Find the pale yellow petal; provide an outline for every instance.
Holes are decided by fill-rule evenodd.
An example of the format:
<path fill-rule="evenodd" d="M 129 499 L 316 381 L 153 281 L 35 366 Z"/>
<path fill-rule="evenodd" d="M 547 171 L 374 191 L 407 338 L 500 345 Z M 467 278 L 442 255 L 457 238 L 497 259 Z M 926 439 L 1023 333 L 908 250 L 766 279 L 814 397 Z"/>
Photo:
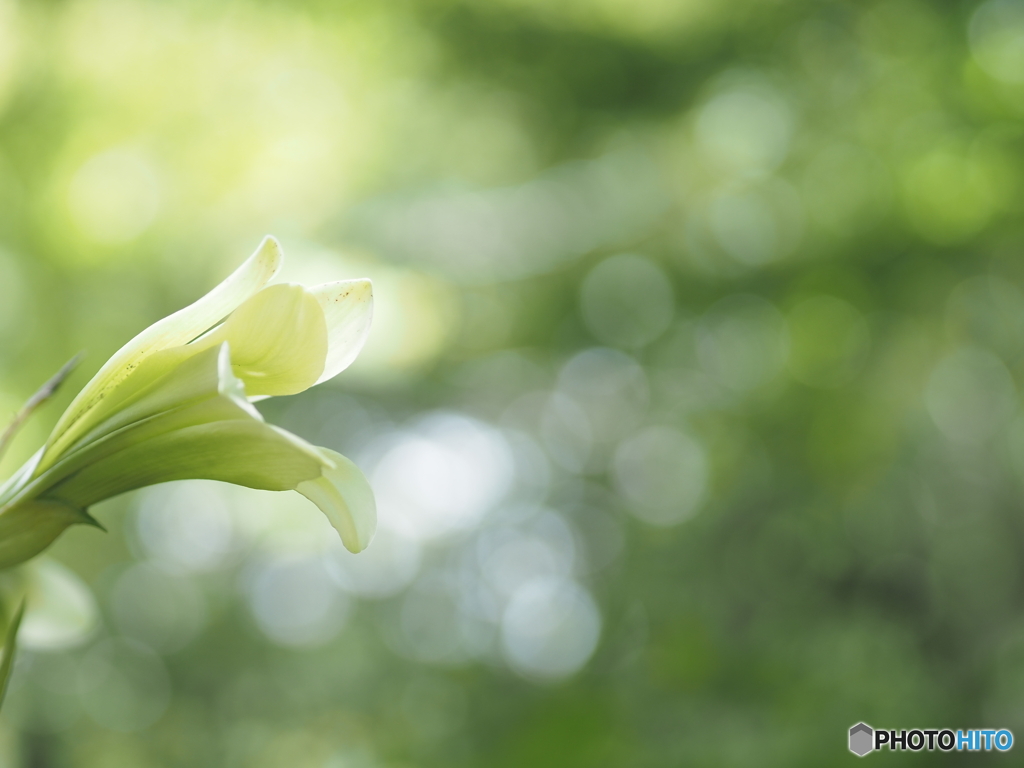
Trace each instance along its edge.
<path fill-rule="evenodd" d="M 262 421 L 262 416 L 248 401 L 243 384 L 233 373 L 229 343 L 223 342 L 218 346 L 193 350 L 192 345 L 167 349 L 154 354 L 142 362 L 134 374 L 90 412 L 88 420 L 95 425 L 79 437 L 73 445 L 59 441 L 55 446 L 62 460 L 79 446 L 91 442 L 131 424 L 141 422 L 168 411 L 178 410 L 219 395 L 227 398 L 252 418 Z M 37 475 L 50 467 L 42 466 L 37 469 Z"/>
<path fill-rule="evenodd" d="M 283 430 L 253 419 L 233 419 L 193 425 L 141 440 L 85 466 L 45 491 L 45 498 L 85 507 L 127 491 L 159 483 L 183 479 L 204 479 L 217 480 L 262 490 L 294 490 L 303 482 L 318 477 L 329 460 L 318 448 Z"/>
<path fill-rule="evenodd" d="M 193 304 L 159 321 L 140 333 L 114 354 L 79 394 L 61 417 L 48 442 L 49 447 L 71 431 L 79 431 L 79 425 L 86 413 L 96 406 L 110 391 L 130 375 L 145 358 L 161 350 L 185 344 L 199 336 L 227 316 L 248 298 L 262 289 L 278 271 L 282 258 L 280 248 L 276 240 L 267 236 L 253 255 L 223 282 Z M 52 457 L 48 455 L 44 457 L 44 464 L 48 464 Z"/>
<path fill-rule="evenodd" d="M 373 307 L 372 282 L 367 279 L 354 279 L 321 285 L 309 289 L 320 304 L 325 316 L 328 333 L 328 350 L 324 370 L 317 383 L 333 378 L 350 365 L 363 347 L 371 326 Z"/>
<path fill-rule="evenodd" d="M 245 397 L 244 387 L 231 371 L 229 346 L 225 343 L 200 352 L 143 391 L 141 397 L 132 399 L 76 442 L 61 452 L 57 460 L 44 470 L 21 475 L 22 481 L 5 492 L 4 502 L 9 505 L 17 505 L 29 499 L 45 496 L 48 490 L 95 465 L 107 462 L 107 469 L 114 474 L 128 475 L 139 445 L 189 427 L 231 421 L 254 421 L 262 424 L 262 417 Z M 158 353 L 143 363 L 140 370 L 153 363 L 164 353 Z M 108 462 L 115 455 L 125 462 L 120 468 Z M 99 499 L 85 500 L 83 496 L 78 506 L 85 507 Z M 0 505 L 0 523 L 5 514 Z"/>
<path fill-rule="evenodd" d="M 376 528 L 376 505 L 372 489 L 366 477 L 356 465 L 344 456 L 328 449 L 319 448 L 320 452 L 333 462 L 334 467 L 325 467 L 319 478 L 299 483 L 296 489 L 314 503 L 323 512 L 340 535 L 344 546 L 355 554 L 365 549 L 372 539 Z"/>
<path fill-rule="evenodd" d="M 300 285 L 280 284 L 267 287 L 250 298 L 234 311 L 224 324 L 198 343 L 205 345 L 226 341 L 230 344 L 232 367 L 235 375 L 242 380 L 249 395 L 290 395 L 303 391 L 316 383 L 323 371 L 328 349 L 327 327 L 324 312 L 312 294 Z"/>

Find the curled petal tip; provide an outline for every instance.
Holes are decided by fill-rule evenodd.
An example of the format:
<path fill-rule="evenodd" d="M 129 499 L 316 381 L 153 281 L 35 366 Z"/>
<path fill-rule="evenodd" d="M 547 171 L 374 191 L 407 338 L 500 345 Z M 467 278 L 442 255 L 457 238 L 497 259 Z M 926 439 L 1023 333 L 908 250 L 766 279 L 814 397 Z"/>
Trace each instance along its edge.
<path fill-rule="evenodd" d="M 369 544 L 375 532 L 377 517 L 373 491 L 365 476 L 354 463 L 342 455 L 321 447 L 319 451 L 333 461 L 334 466 L 324 468 L 320 477 L 297 485 L 295 489 L 319 507 L 339 534 L 346 549 L 354 553 L 362 552 Z"/>
<path fill-rule="evenodd" d="M 262 254 L 282 256 L 283 250 L 277 238 L 270 234 L 266 234 L 262 239 L 256 251 L 257 254 Z"/>

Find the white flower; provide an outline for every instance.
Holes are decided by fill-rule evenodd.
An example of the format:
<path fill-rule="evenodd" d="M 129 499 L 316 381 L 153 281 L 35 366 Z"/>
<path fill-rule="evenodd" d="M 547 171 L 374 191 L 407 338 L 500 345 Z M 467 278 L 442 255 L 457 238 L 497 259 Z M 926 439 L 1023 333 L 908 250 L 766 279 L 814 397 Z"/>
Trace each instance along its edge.
<path fill-rule="evenodd" d="M 38 554 L 72 523 L 95 523 L 87 511 L 91 505 L 120 493 L 160 482 L 190 478 L 214 479 L 265 490 L 297 490 L 323 510 L 348 549 L 356 553 L 367 547 L 376 526 L 375 502 L 367 479 L 349 459 L 266 423 L 250 402 L 267 396 L 296 394 L 341 372 L 355 359 L 367 336 L 372 316 L 372 286 L 368 280 L 347 280 L 309 288 L 291 284 L 270 284 L 283 259 L 278 243 L 269 236 L 243 265 L 200 300 L 147 328 L 114 354 L 65 410 L 45 445 L 0 489 L 0 569 L 16 565 Z"/>

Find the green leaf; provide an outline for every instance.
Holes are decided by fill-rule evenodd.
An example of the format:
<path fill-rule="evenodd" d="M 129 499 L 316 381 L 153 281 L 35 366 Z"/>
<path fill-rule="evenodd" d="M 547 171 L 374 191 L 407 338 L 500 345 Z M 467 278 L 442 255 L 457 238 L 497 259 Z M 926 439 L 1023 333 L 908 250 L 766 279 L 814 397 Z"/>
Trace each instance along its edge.
<path fill-rule="evenodd" d="M 25 609 L 25 601 L 22 599 L 17 610 L 8 624 L 4 637 L 3 647 L 0 651 L 0 705 L 2 705 L 7 689 L 15 655 L 17 635 Z"/>
<path fill-rule="evenodd" d="M 80 353 L 69 361 L 30 398 L 18 412 L 0 436 L 0 460 L 4 455 L 7 448 L 20 428 L 31 415 L 36 410 L 54 395 L 66 379 L 73 371 L 81 360 L 82 354 Z"/>

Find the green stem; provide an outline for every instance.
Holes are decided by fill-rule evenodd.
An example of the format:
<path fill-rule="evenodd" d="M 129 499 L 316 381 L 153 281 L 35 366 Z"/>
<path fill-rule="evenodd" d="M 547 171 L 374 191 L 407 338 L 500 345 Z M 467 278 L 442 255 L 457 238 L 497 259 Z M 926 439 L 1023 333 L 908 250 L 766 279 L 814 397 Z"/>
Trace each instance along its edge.
<path fill-rule="evenodd" d="M 0 436 L 0 459 L 1 459 L 16 433 L 35 410 L 52 397 L 81 360 L 83 353 L 79 353 L 69 361 L 30 398 L 14 417 L 12 421 Z"/>

